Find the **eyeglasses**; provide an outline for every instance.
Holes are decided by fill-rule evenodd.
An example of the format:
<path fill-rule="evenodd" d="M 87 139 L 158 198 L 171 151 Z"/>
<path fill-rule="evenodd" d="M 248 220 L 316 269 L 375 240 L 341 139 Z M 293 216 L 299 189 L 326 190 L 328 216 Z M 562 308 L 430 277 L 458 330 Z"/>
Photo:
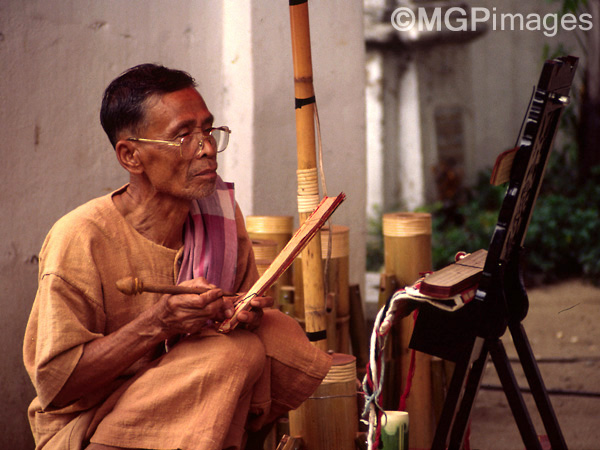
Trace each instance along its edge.
<path fill-rule="evenodd" d="M 211 128 L 208 132 L 194 132 L 173 140 L 161 140 L 141 138 L 128 138 L 127 141 L 133 141 L 153 143 L 163 144 L 180 148 L 180 154 L 182 158 L 188 159 L 192 159 L 201 155 L 204 149 L 206 140 L 217 153 L 223 152 L 227 147 L 231 130 L 226 126 Z"/>

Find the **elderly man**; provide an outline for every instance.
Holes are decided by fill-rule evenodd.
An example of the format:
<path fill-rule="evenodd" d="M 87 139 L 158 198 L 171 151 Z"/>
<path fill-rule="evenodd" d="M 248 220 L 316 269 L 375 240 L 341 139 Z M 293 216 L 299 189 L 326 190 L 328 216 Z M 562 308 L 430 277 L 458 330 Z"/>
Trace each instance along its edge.
<path fill-rule="evenodd" d="M 47 236 L 40 255 L 39 286 L 24 340 L 24 362 L 38 394 L 28 409 L 37 449 L 196 449 L 251 448 L 246 436 L 266 427 L 285 412 L 296 407 L 314 391 L 330 367 L 330 357 L 310 344 L 294 320 L 271 308 L 272 298 L 254 298 L 252 310 L 239 314 L 241 325 L 229 334 L 218 334 L 213 324 L 233 315 L 232 303 L 222 292 L 244 292 L 258 279 L 250 241 L 231 184 L 223 182 L 217 174 L 216 154 L 226 148 L 230 132 L 227 127 L 214 127 L 212 115 L 188 73 L 146 63 L 129 70 L 113 81 L 105 91 L 100 120 L 115 150 L 118 161 L 131 177 L 128 184 L 111 194 L 88 202 L 59 220 Z M 132 275 L 148 282 L 209 288 L 204 294 L 173 295 L 146 293 L 135 296 L 123 294 L 116 287 L 117 280 Z"/>

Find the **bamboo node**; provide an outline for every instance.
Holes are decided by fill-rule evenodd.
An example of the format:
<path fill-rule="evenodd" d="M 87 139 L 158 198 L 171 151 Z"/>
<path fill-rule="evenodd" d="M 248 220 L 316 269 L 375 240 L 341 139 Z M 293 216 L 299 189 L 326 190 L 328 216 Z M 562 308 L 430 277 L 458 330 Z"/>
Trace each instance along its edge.
<path fill-rule="evenodd" d="M 419 213 L 402 212 L 398 213 L 394 213 L 384 214 L 382 222 L 383 228 L 383 235 L 390 237 L 406 237 L 422 235 L 431 235 L 432 229 L 431 215 L 428 213 Z"/>
<path fill-rule="evenodd" d="M 274 233 L 274 234 L 281 233 L 292 235 L 293 231 L 293 216 L 246 216 L 246 227 L 248 232 L 265 234 Z"/>
<path fill-rule="evenodd" d="M 346 382 L 353 382 L 356 378 L 356 359 L 352 356 L 349 355 L 335 354 L 334 362 L 325 378 L 323 379 L 322 384 Z M 336 357 L 342 358 L 342 361 L 336 361 Z"/>

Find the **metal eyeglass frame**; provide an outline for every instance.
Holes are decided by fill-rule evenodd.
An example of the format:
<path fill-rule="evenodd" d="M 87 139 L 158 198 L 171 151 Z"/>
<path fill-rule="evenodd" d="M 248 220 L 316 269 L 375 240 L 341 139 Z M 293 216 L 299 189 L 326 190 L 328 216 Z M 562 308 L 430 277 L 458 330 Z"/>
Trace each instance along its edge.
<path fill-rule="evenodd" d="M 227 147 L 229 138 L 229 134 L 232 134 L 230 128 L 226 126 L 221 126 L 219 127 L 212 127 L 208 133 L 204 132 L 197 132 L 191 133 L 181 138 L 177 138 L 173 140 L 162 140 L 142 138 L 135 138 L 131 137 L 126 140 L 130 141 L 164 144 L 170 146 L 175 146 L 180 148 L 180 155 L 183 159 L 183 145 L 185 140 L 197 135 L 201 135 L 201 136 L 198 142 L 198 148 L 189 159 L 192 159 L 201 154 L 204 149 L 204 140 L 212 138 L 211 145 L 216 146 L 212 143 L 218 143 L 213 134 L 214 131 L 219 131 L 223 133 L 223 138 L 225 141 L 224 147 L 221 149 L 214 148 L 217 153 L 223 152 Z"/>

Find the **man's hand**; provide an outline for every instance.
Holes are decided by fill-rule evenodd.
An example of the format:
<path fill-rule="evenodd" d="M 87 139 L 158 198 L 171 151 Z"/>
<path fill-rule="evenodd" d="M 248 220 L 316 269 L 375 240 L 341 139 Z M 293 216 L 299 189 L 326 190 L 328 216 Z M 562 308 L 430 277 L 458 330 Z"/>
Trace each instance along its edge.
<path fill-rule="evenodd" d="M 192 334 L 198 332 L 210 320 L 217 320 L 228 313 L 223 298 L 223 291 L 201 277 L 183 282 L 182 286 L 198 287 L 210 289 L 202 294 L 192 294 L 164 295 L 157 304 L 154 311 L 155 317 L 167 338 L 176 334 Z"/>
<path fill-rule="evenodd" d="M 182 283 L 182 285 L 207 288 L 211 290 L 201 294 L 163 295 L 153 307 L 146 310 L 133 320 L 116 331 L 88 342 L 84 345 L 82 356 L 68 380 L 52 402 L 54 406 L 63 406 L 108 384 L 142 357 L 154 352 L 157 346 L 166 339 L 177 334 L 190 334 L 199 331 L 209 320 L 217 318 L 222 313 L 223 303 L 223 292 L 202 278 L 199 278 Z"/>
<path fill-rule="evenodd" d="M 274 300 L 272 297 L 266 296 L 264 297 L 253 297 L 250 302 L 251 309 L 239 312 L 237 318 L 241 325 L 250 330 L 256 329 L 260 324 L 263 313 L 263 309 L 274 305 Z M 230 314 L 226 314 L 227 319 L 233 315 L 233 306 Z M 230 301 L 230 298 L 226 297 L 224 302 Z"/>

